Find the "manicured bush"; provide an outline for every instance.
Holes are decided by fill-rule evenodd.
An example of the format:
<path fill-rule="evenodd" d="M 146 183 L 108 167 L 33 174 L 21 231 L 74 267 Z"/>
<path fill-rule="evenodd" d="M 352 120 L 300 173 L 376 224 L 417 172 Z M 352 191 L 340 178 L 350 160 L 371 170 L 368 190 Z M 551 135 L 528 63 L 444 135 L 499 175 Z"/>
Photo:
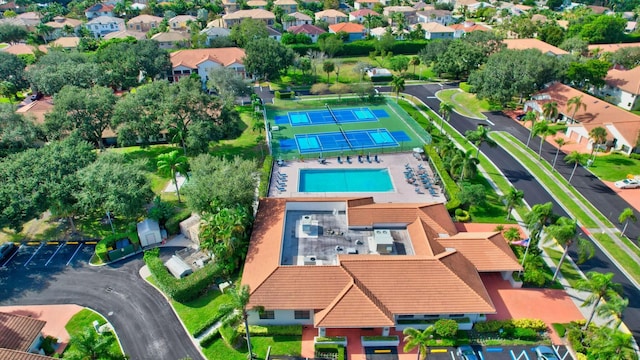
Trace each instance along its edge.
<path fill-rule="evenodd" d="M 459 208 L 458 207 L 455 211 L 455 216 L 457 221 L 460 222 L 466 222 L 470 220 L 470 216 L 469 212 L 463 209 Z"/>
<path fill-rule="evenodd" d="M 535 330 L 526 328 L 522 328 L 516 327 L 513 332 L 513 337 L 517 339 L 533 341 L 538 339 L 539 338 L 538 334 Z"/>
<path fill-rule="evenodd" d="M 112 234 L 104 238 L 97 243 L 95 249 L 95 254 L 104 262 L 109 261 L 108 252 L 112 250 L 117 241 L 124 239 L 129 239 L 137 250 L 140 246 L 140 242 L 138 236 L 136 232 L 131 232 L 129 233 L 118 233 Z"/>
<path fill-rule="evenodd" d="M 315 340 L 318 343 L 323 343 L 340 342 L 344 342 L 346 341 L 346 337 L 340 336 L 336 336 L 332 337 L 316 337 Z"/>
<path fill-rule="evenodd" d="M 321 354 L 337 354 L 336 359 L 339 360 L 345 360 L 345 349 L 343 346 L 336 344 L 315 344 L 315 353 L 317 358 L 322 358 Z"/>
<path fill-rule="evenodd" d="M 166 221 L 165 227 L 169 235 L 179 234 L 180 230 L 180 223 L 190 217 L 192 213 L 189 209 L 184 209 L 177 212 Z"/>
<path fill-rule="evenodd" d="M 547 329 L 546 325 L 543 320 L 535 319 L 511 319 L 507 320 L 490 320 L 481 322 L 477 322 L 474 326 L 474 330 L 480 333 L 493 333 L 497 332 L 501 329 L 508 332 L 514 332 L 516 328 L 533 330 L 535 332 L 543 331 Z"/>
<path fill-rule="evenodd" d="M 193 337 L 197 337 L 204 333 L 221 319 L 223 314 L 217 312 L 216 316 L 215 316 L 211 318 L 206 322 L 200 325 L 200 327 L 196 328 L 193 332 Z"/>
<path fill-rule="evenodd" d="M 436 168 L 439 175 L 444 186 L 446 192 L 449 198 L 446 207 L 449 211 L 456 209 L 461 205 L 458 196 L 459 192 L 459 188 L 455 182 L 447 172 L 443 162 L 439 155 L 433 146 L 429 145 L 425 145 L 424 148 L 425 152 L 429 158 L 432 165 Z"/>
<path fill-rule="evenodd" d="M 388 82 L 392 81 L 393 77 L 394 76 L 377 76 L 371 78 L 371 81 L 375 83 Z"/>
<path fill-rule="evenodd" d="M 455 320 L 449 319 L 440 319 L 434 324 L 435 332 L 438 335 L 445 338 L 450 338 L 455 337 L 458 330 L 458 324 Z"/>
<path fill-rule="evenodd" d="M 459 86 L 461 90 L 462 90 L 468 93 L 475 93 L 475 91 L 474 87 L 466 82 L 461 82 Z"/>
<path fill-rule="evenodd" d="M 366 341 L 395 341 L 399 339 L 398 336 L 363 336 L 363 340 Z"/>
<path fill-rule="evenodd" d="M 302 336 L 302 325 L 279 325 L 267 326 L 249 325 L 250 334 L 253 336 Z M 239 333 L 245 334 L 246 332 L 244 324 L 240 324 L 237 329 Z"/>
<path fill-rule="evenodd" d="M 557 323 L 553 323 L 552 326 L 558 335 L 558 336 L 563 337 L 565 336 L 566 332 L 566 328 L 564 324 Z"/>
<path fill-rule="evenodd" d="M 268 191 L 269 179 L 272 171 L 273 165 L 273 158 L 271 155 L 267 155 L 264 160 L 260 176 L 259 193 L 259 197 L 265 197 L 268 195 Z"/>
<path fill-rule="evenodd" d="M 215 331 L 214 331 L 206 337 L 201 340 L 200 343 L 200 344 L 202 347 L 206 347 L 212 344 L 216 339 L 220 337 L 220 334 L 218 330 L 217 330 Z"/>
<path fill-rule="evenodd" d="M 526 319 L 514 319 L 510 320 L 512 324 L 516 327 L 520 328 L 524 328 L 531 329 L 535 331 L 543 331 L 547 330 L 547 326 L 545 322 L 539 319 L 528 319 L 524 318 Z"/>
<path fill-rule="evenodd" d="M 240 334 L 238 332 L 235 327 L 227 325 L 224 325 L 219 328 L 219 332 L 224 341 L 230 346 L 234 349 L 238 347 Z"/>
<path fill-rule="evenodd" d="M 159 248 L 155 248 L 144 252 L 144 260 L 160 289 L 169 297 L 179 302 L 186 302 L 194 299 L 201 295 L 213 282 L 215 278 L 221 275 L 222 271 L 216 262 L 210 262 L 189 276 L 181 279 L 177 279 L 171 275 L 163 263 L 159 256 Z"/>

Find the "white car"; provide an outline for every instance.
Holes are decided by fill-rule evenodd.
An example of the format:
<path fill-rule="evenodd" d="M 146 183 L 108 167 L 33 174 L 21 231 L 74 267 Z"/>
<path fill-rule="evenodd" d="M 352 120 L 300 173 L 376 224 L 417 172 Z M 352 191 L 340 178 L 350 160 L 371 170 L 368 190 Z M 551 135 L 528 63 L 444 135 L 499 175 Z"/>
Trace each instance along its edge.
<path fill-rule="evenodd" d="M 550 348 L 546 346 L 539 346 L 535 348 L 535 352 L 538 360 L 559 360 L 559 358 L 553 349 Z"/>
<path fill-rule="evenodd" d="M 614 184 L 617 188 L 626 189 L 631 189 L 640 187 L 640 181 L 639 181 L 635 179 L 625 179 L 615 182 Z"/>

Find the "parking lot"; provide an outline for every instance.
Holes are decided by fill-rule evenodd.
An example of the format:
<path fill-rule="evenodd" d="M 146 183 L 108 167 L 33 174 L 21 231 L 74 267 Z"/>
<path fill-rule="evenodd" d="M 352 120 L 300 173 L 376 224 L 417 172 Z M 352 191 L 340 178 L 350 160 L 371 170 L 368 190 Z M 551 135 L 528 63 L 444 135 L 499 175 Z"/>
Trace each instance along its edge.
<path fill-rule="evenodd" d="M 15 270 L 21 271 L 27 269 L 61 269 L 67 267 L 77 267 L 88 263 L 94 251 L 95 242 L 73 242 L 59 242 L 27 243 L 19 245 L 15 252 L 0 262 L 0 270 L 11 272 Z"/>
<path fill-rule="evenodd" d="M 478 353 L 480 359 L 489 360 L 537 360 L 534 350 L 534 346 L 507 346 L 501 347 L 495 346 L 487 347 L 473 346 L 474 350 Z M 431 348 L 427 358 L 430 360 L 459 360 L 455 353 L 455 349 L 451 348 L 443 348 L 437 349 Z M 563 346 L 555 348 L 561 360 L 572 360 L 571 355 L 567 353 L 566 347 Z"/>

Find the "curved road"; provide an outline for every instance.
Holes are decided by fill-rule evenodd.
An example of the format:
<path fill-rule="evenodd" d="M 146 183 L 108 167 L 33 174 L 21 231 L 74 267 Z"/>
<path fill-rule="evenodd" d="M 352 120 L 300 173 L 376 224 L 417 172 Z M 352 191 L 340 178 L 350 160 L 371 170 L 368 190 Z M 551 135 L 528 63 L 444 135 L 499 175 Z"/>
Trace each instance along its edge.
<path fill-rule="evenodd" d="M 569 216 L 555 200 L 526 169 L 507 152 L 499 147 L 493 148 L 484 145 L 481 149 L 485 155 L 489 157 L 515 187 L 524 192 L 525 201 L 531 205 L 539 203 L 553 202 L 554 206 L 554 213 L 563 216 Z M 629 305 L 623 315 L 625 323 L 631 330 L 636 341 L 640 342 L 640 291 L 611 261 L 605 254 L 596 247 L 595 257 L 578 266 L 583 272 L 594 271 L 605 273 L 610 272 L 614 273 L 614 281 L 621 284 L 624 290 L 624 296 L 629 299 Z M 584 168 L 578 167 L 571 184 L 577 189 L 597 208 L 615 224 L 617 224 L 617 217 L 623 209 L 631 206 Z M 487 114 L 494 126 L 485 121 L 467 118 L 453 112 L 449 123 L 462 133 L 468 130 L 475 130 L 479 124 L 487 125 L 493 130 L 507 131 L 525 143 L 529 134 L 527 130 L 502 114 Z M 419 85 L 415 86 L 407 86 L 405 92 L 419 98 L 437 113 L 440 102 L 435 96 L 435 92 L 441 90 L 441 85 Z M 559 159 L 556 166 L 567 180 L 573 167 Z M 555 153 L 555 147 L 546 143 L 543 147 L 543 157 L 551 162 Z M 627 232 L 632 239 L 637 237 L 640 232 L 640 225 L 630 223 Z M 537 151 L 539 139 L 532 139 L 530 145 Z M 577 255 L 574 251 L 570 251 L 571 258 L 577 259 Z"/>
<path fill-rule="evenodd" d="M 25 269 L 21 272 L 0 272 L 0 305 L 76 304 L 94 309 L 107 318 L 117 331 L 125 353 L 133 360 L 146 359 L 157 359 L 176 360 L 188 357 L 194 360 L 203 359 L 201 355 L 166 300 L 159 292 L 140 277 L 138 271 L 144 265 L 141 254 L 108 266 L 98 267 L 91 267 L 87 265 L 56 270 L 48 268 Z M 163 252 L 174 252 L 176 248 L 163 248 Z"/>

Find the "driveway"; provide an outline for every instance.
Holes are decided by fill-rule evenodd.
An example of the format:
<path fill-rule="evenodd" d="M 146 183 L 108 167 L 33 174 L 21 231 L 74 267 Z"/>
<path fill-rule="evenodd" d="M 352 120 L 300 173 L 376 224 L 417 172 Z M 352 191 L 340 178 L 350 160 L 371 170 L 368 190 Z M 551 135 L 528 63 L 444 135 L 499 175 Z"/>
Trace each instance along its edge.
<path fill-rule="evenodd" d="M 138 271 L 144 265 L 141 254 L 108 266 L 92 267 L 87 264 L 93 250 L 89 245 L 81 256 L 77 257 L 83 250 L 79 250 L 71 261 L 69 252 L 74 244 L 65 249 L 59 245 L 23 246 L 16 255 L 0 268 L 0 306 L 16 305 L 73 304 L 89 307 L 99 312 L 111 322 L 120 338 L 125 353 L 133 359 L 160 359 L 175 360 L 189 357 L 195 360 L 203 358 L 164 297 L 153 287 L 140 278 Z M 172 253 L 179 248 L 162 248 L 163 254 Z"/>
<path fill-rule="evenodd" d="M 554 203 L 553 212 L 562 216 L 569 216 L 555 200 L 533 177 L 528 171 L 507 152 L 499 147 L 493 148 L 484 145 L 481 149 L 486 156 L 490 158 L 512 184 L 518 189 L 524 191 L 524 200 L 530 205 L 549 202 Z M 623 315 L 625 323 L 631 330 L 636 340 L 640 342 L 640 291 L 635 286 L 613 263 L 600 249 L 596 247 L 595 256 L 579 266 L 583 272 L 594 271 L 605 273 L 610 272 L 614 273 L 613 281 L 622 284 L 625 297 L 629 298 L 629 305 Z M 611 219 L 616 218 L 621 211 L 630 206 L 593 175 L 582 168 L 578 168 L 572 183 L 584 196 L 606 216 Z M 468 130 L 474 130 L 480 122 L 489 126 L 491 130 L 500 130 L 508 132 L 526 143 L 528 131 L 513 121 L 500 114 L 486 114 L 494 125 L 484 121 L 467 118 L 452 112 L 450 124 L 463 134 Z M 416 96 L 437 112 L 439 108 L 439 102 L 434 93 L 442 88 L 438 85 L 407 86 L 405 92 Z M 549 144 L 543 147 L 543 156 L 549 161 L 555 153 L 555 149 Z M 559 170 L 567 179 L 572 167 L 565 165 L 563 161 L 559 161 Z M 633 237 L 640 233 L 640 224 L 629 224 L 628 233 Z M 530 145 L 534 148 L 539 145 L 538 140 L 532 140 Z M 571 258 L 577 259 L 576 251 L 570 251 Z M 579 235 L 585 237 L 582 231 Z"/>

